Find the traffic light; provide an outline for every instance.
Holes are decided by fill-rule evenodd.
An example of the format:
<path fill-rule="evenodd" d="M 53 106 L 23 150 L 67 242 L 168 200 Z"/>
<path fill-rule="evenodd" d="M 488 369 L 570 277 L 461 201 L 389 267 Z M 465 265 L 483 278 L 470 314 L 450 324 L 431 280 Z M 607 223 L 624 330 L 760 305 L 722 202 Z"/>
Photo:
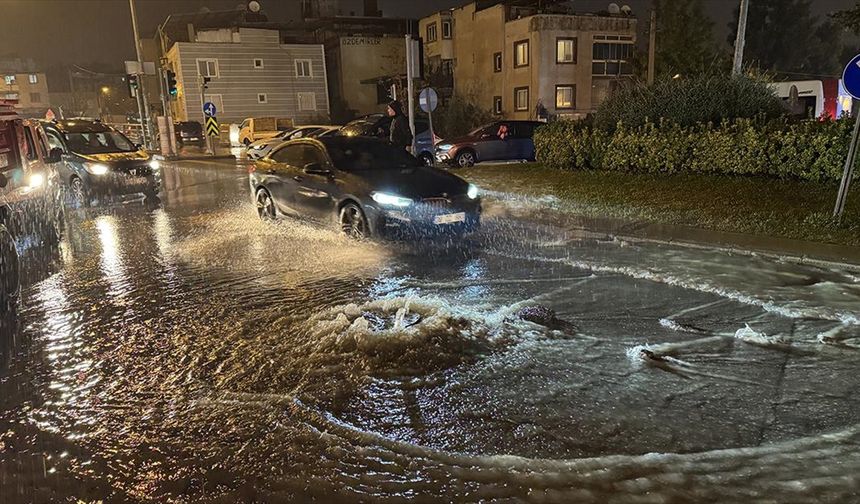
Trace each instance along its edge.
<path fill-rule="evenodd" d="M 137 98 L 137 92 L 139 88 L 138 76 L 134 74 L 126 74 L 126 81 L 128 86 L 129 94 L 130 98 Z"/>
<path fill-rule="evenodd" d="M 211 81 L 211 77 L 203 77 L 203 86 L 202 86 L 204 90 L 208 89 L 208 85 Z"/>
<path fill-rule="evenodd" d="M 176 98 L 178 95 L 178 91 L 176 78 L 176 74 L 171 70 L 166 70 L 166 77 L 167 87 L 168 93 L 171 98 Z"/>

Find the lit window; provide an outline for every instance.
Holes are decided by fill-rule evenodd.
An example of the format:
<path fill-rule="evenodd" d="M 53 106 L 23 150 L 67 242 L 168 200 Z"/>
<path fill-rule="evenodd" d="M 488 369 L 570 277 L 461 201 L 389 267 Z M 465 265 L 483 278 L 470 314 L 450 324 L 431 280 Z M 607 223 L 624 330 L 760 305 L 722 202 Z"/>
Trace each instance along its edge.
<path fill-rule="evenodd" d="M 16 76 L 14 75 L 6 75 L 4 79 L 6 85 L 14 85 L 16 82 Z"/>
<path fill-rule="evenodd" d="M 561 64 L 570 63 L 576 63 L 576 39 L 572 38 L 559 38 L 557 41 L 557 63 Z"/>
<path fill-rule="evenodd" d="M 218 77 L 219 74 L 218 69 L 218 63 L 217 59 L 197 59 L 198 69 L 198 73 L 200 76 L 214 78 Z"/>
<path fill-rule="evenodd" d="M 301 111 L 316 111 L 317 109 L 315 95 L 315 93 L 311 92 L 297 92 L 298 110 Z"/>
<path fill-rule="evenodd" d="M 37 74 L 29 74 L 28 79 L 30 84 L 37 84 L 38 82 L 38 78 Z"/>
<path fill-rule="evenodd" d="M 529 87 L 521 87 L 519 88 L 515 88 L 514 93 L 514 102 L 516 111 L 529 111 Z"/>
<path fill-rule="evenodd" d="M 453 35 L 452 25 L 452 21 L 443 21 L 442 24 L 442 35 L 443 39 L 451 39 Z"/>
<path fill-rule="evenodd" d="M 305 59 L 295 60 L 296 74 L 297 77 L 304 77 L 308 78 L 312 77 L 312 64 L 311 60 Z"/>
<path fill-rule="evenodd" d="M 494 54 L 494 72 L 498 73 L 502 71 L 502 62 L 503 58 L 501 52 L 498 52 Z"/>
<path fill-rule="evenodd" d="M 560 85 L 556 87 L 556 109 L 575 109 L 575 85 Z"/>
<path fill-rule="evenodd" d="M 263 59 L 260 59 L 258 58 L 253 60 L 254 68 L 256 69 L 260 69 L 264 68 L 264 64 Z"/>
<path fill-rule="evenodd" d="M 498 115 L 502 114 L 502 97 L 500 96 L 494 96 L 493 107 L 493 112 Z"/>
<path fill-rule="evenodd" d="M 428 25 L 426 29 L 427 42 L 430 43 L 437 41 L 437 24 L 435 22 Z"/>
<path fill-rule="evenodd" d="M 263 93 L 261 93 L 257 95 L 258 103 L 263 104 L 264 104 L 268 103 L 267 94 Z"/>
<path fill-rule="evenodd" d="M 514 47 L 514 66 L 518 67 L 529 66 L 529 42 L 526 40 L 523 41 L 515 42 Z"/>

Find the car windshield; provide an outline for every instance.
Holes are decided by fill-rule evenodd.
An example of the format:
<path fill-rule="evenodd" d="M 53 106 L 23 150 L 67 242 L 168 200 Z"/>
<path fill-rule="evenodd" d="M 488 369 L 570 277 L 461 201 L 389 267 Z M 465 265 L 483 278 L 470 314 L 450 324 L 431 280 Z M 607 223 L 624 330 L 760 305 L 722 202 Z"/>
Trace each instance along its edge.
<path fill-rule="evenodd" d="M 358 141 L 341 137 L 324 137 L 322 140 L 328 149 L 332 161 L 337 168 L 348 172 L 372 170 L 391 170 L 422 166 L 421 162 L 405 151 L 405 149 L 396 147 L 384 142 L 370 140 L 366 141 Z"/>
<path fill-rule="evenodd" d="M 132 152 L 137 150 L 136 146 L 126 137 L 122 134 L 116 131 L 105 131 L 101 132 L 72 132 L 66 133 L 66 138 L 71 151 L 82 154 L 96 154 L 122 152 Z"/>
<path fill-rule="evenodd" d="M 379 132 L 376 127 L 378 121 L 358 120 L 354 120 L 341 129 L 339 134 L 343 136 L 376 136 Z"/>

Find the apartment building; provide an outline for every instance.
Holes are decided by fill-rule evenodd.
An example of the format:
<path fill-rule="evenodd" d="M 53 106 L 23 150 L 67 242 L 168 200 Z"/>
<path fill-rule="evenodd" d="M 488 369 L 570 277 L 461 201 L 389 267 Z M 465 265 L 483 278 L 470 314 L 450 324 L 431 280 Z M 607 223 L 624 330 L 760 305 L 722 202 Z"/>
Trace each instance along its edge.
<path fill-rule="evenodd" d="M 422 19 L 418 25 L 425 44 L 425 61 L 429 67 L 437 60 L 442 67 L 452 67 L 454 92 L 461 96 L 467 96 L 481 106 L 502 117 L 513 119 L 533 118 L 539 100 L 550 113 L 563 118 L 579 118 L 593 112 L 619 82 L 633 75 L 632 61 L 636 39 L 637 20 L 628 14 L 576 14 L 563 5 L 552 2 L 475 1 L 466 5 Z"/>
<path fill-rule="evenodd" d="M 19 60 L 0 61 L 0 75 L 3 79 L 0 83 L 0 98 L 18 101 L 16 109 L 20 115 L 38 117 L 43 116 L 50 104 L 46 75 L 42 72 L 38 72 L 32 62 Z"/>
<path fill-rule="evenodd" d="M 215 103 L 221 123 L 239 122 L 248 117 L 272 116 L 290 118 L 297 124 L 327 121 L 330 114 L 324 48 L 321 44 L 286 43 L 279 27 L 266 28 L 239 26 L 199 28 L 188 22 L 186 40 L 173 42 L 166 52 L 167 67 L 176 73 L 179 94 L 171 104 L 175 120 L 204 121 L 202 106 L 204 100 Z M 200 92 L 204 77 L 210 78 L 205 92 Z"/>

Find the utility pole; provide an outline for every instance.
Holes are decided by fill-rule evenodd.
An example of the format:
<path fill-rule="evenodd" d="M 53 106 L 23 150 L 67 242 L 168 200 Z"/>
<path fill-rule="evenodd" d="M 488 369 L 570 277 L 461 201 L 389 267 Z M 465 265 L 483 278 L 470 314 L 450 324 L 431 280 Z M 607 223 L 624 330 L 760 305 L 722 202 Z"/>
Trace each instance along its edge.
<path fill-rule="evenodd" d="M 651 85 L 655 82 L 656 67 L 655 69 L 656 53 L 657 16 L 656 9 L 651 9 L 650 23 L 648 63 L 647 84 Z"/>
<path fill-rule="evenodd" d="M 137 91 L 139 95 L 139 100 L 138 104 L 144 145 L 151 149 L 150 141 L 149 126 L 149 114 L 144 85 L 144 65 L 141 48 L 134 0 L 129 0 L 135 47 L 139 69 L 138 86 Z"/>
<path fill-rule="evenodd" d="M 750 0 L 741 0 L 737 35 L 735 43 L 735 46 L 732 75 L 737 76 L 742 74 L 746 32 L 748 15 Z"/>
<path fill-rule="evenodd" d="M 415 148 L 415 124 L 414 101 L 414 72 L 415 66 L 414 55 L 415 57 L 414 48 L 415 42 L 413 39 L 411 34 L 405 35 L 406 43 L 407 80 L 408 98 L 408 117 L 413 139 L 412 144 L 412 151 L 414 154 Z"/>

